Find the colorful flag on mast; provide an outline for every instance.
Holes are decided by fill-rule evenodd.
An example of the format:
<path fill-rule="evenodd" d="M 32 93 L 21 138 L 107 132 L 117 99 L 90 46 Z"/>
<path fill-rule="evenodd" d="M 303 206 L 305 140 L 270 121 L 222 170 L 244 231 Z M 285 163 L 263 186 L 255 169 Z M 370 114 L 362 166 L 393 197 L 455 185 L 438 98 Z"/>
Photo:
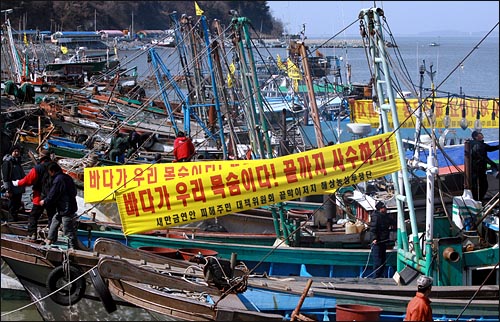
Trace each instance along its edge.
<path fill-rule="evenodd" d="M 227 75 L 227 84 L 228 88 L 231 88 L 233 85 L 233 81 L 234 73 L 236 69 L 236 68 L 233 61 L 229 66 L 229 71 Z"/>
<path fill-rule="evenodd" d="M 195 6 L 196 15 L 199 16 L 203 15 L 204 11 L 199 7 L 196 1 L 194 2 Z"/>
<path fill-rule="evenodd" d="M 286 70 L 287 68 L 286 67 L 283 63 L 281 58 L 279 54 L 277 54 L 277 67 L 281 70 L 287 71 Z"/>

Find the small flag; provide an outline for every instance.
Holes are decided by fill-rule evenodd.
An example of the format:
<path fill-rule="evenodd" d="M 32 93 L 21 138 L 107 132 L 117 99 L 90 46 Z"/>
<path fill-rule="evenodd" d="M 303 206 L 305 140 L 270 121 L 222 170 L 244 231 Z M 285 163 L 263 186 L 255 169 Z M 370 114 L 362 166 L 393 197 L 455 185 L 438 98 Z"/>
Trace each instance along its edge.
<path fill-rule="evenodd" d="M 231 88 L 233 85 L 233 76 L 236 69 L 234 62 L 232 62 L 229 67 L 229 73 L 227 75 L 227 84 L 228 88 Z"/>
<path fill-rule="evenodd" d="M 234 73 L 236 69 L 235 64 L 234 66 L 234 62 L 232 62 L 229 67 L 229 72 L 230 70 L 231 75 L 234 75 Z"/>
<path fill-rule="evenodd" d="M 195 7 L 196 15 L 199 16 L 203 15 L 204 11 L 199 7 L 196 1 L 194 3 Z"/>
<path fill-rule="evenodd" d="M 64 46 L 61 45 L 60 50 L 61 48 L 61 52 L 64 54 L 67 54 L 68 52 L 68 48 Z"/>
<path fill-rule="evenodd" d="M 289 77 L 292 79 L 296 80 L 300 80 L 302 79 L 302 75 L 299 69 L 293 62 L 289 57 L 287 61 L 288 72 L 287 72 Z"/>
<path fill-rule="evenodd" d="M 24 37 L 23 40 L 25 45 L 28 45 L 28 42 L 26 33 L 24 33 Z"/>

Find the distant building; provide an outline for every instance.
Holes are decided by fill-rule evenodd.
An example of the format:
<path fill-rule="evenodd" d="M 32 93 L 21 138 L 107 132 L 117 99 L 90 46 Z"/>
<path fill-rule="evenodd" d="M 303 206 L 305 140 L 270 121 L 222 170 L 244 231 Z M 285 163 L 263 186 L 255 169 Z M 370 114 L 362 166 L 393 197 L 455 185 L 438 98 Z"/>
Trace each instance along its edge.
<path fill-rule="evenodd" d="M 63 45 L 66 43 L 72 43 L 78 41 L 82 42 L 93 41 L 97 41 L 101 40 L 101 36 L 99 33 L 92 31 L 59 31 L 51 34 L 51 42 L 58 45 Z"/>
<path fill-rule="evenodd" d="M 88 31 L 60 31 L 52 34 L 51 37 L 51 42 L 59 46 L 64 46 L 69 50 L 75 51 L 81 48 L 85 48 L 87 55 L 95 54 L 98 55 L 104 55 L 109 49 L 108 45 L 103 42 L 101 36 L 100 32 Z"/>
<path fill-rule="evenodd" d="M 120 39 L 124 37 L 125 37 L 125 33 L 123 31 L 119 30 L 100 30 L 98 33 L 100 34 L 102 39 L 111 39 L 116 38 Z"/>
<path fill-rule="evenodd" d="M 19 30 L 21 31 L 12 30 L 12 34 L 14 39 L 16 39 L 21 42 L 24 41 L 24 37 L 26 34 L 26 40 L 29 42 L 34 42 L 36 43 L 43 42 L 47 39 L 50 39 L 51 33 L 50 31 L 44 31 L 29 29 L 31 30 Z"/>

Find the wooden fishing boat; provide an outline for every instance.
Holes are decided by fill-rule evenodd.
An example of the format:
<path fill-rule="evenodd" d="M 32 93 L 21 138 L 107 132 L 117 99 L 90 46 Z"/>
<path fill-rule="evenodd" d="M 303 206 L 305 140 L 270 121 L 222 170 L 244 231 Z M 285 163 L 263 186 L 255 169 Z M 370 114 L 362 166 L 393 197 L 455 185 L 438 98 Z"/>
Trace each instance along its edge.
<path fill-rule="evenodd" d="M 284 316 L 272 313 L 264 313 L 247 309 L 234 293 L 245 292 L 247 276 L 233 273 L 227 263 L 212 257 L 199 259 L 204 263 L 204 268 L 193 263 L 182 277 L 167 276 L 163 270 L 157 267 L 153 270 L 129 263 L 121 259 L 111 258 L 104 258 L 99 261 L 98 268 L 101 275 L 108 280 L 111 293 L 120 298 L 148 310 L 154 316 L 159 318 L 164 317 L 193 321 L 282 321 Z M 201 280 L 190 273 L 205 270 L 205 280 Z M 220 282 L 219 288 L 212 285 Z"/>
<path fill-rule="evenodd" d="M 92 272 L 99 259 L 94 253 L 82 251 L 67 251 L 63 238 L 51 247 L 44 246 L 39 243 L 34 243 L 16 235 L 1 234 L 1 257 L 9 266 L 37 306 L 38 311 L 46 321 L 57 321 L 74 319 L 74 312 L 78 312 L 79 316 L 85 319 L 102 320 L 127 320 L 131 318 L 138 319 L 147 319 L 151 316 L 145 311 L 126 302 L 113 299 L 101 277 Z M 63 265 L 68 265 L 70 279 L 65 277 Z M 74 282 L 50 296 L 47 296 L 70 281 Z M 141 254 L 147 258 L 149 254 Z"/>
<path fill-rule="evenodd" d="M 326 316 L 331 320 L 337 315 L 340 307 L 352 307 L 354 311 L 358 306 L 359 314 L 363 315 L 363 309 L 381 309 L 378 320 L 397 320 L 401 321 L 405 318 L 407 305 L 416 292 L 416 285 L 397 285 L 394 280 L 351 278 L 333 278 L 329 279 L 292 277 L 272 278 L 263 279 L 249 279 L 248 291 L 238 295 L 246 305 L 250 305 L 263 312 L 276 312 L 276 307 L 280 308 L 279 312 L 283 314 L 293 311 L 293 305 L 303 294 L 304 286 L 311 280 L 311 285 L 302 305 L 301 313 L 307 315 L 313 314 L 316 318 L 320 319 Z M 434 320 L 454 320 L 467 321 L 474 319 L 489 321 L 494 321 L 498 316 L 498 303 L 499 289 L 498 285 L 474 286 L 433 286 L 431 296 Z"/>
<path fill-rule="evenodd" d="M 2 257 L 28 292 L 45 320 L 67 320 L 77 312 L 86 319 L 107 320 L 146 320 L 151 318 L 150 308 L 140 302 L 132 300 L 129 296 L 142 296 L 147 293 L 123 292 L 110 293 L 105 281 L 99 272 L 104 272 L 109 278 L 108 283 L 112 289 L 127 286 L 130 279 L 143 282 L 151 282 L 152 275 L 160 286 L 208 294 L 214 297 L 222 295 L 217 287 L 190 283 L 185 278 L 204 279 L 204 269 L 205 263 L 193 268 L 197 264 L 189 261 L 173 259 L 128 247 L 117 241 L 102 239 L 96 242 L 93 252 L 66 249 L 63 238 L 57 243 L 48 247 L 16 235 L 2 234 L 1 245 Z M 235 298 L 227 304 L 215 309 L 209 304 L 194 305 L 190 313 L 209 320 L 210 310 L 215 320 L 230 316 L 238 320 L 250 318 L 259 321 L 268 317 L 282 320 L 280 316 L 273 314 L 263 314 L 253 311 L 233 306 L 237 302 Z M 173 296 L 169 302 L 173 310 L 181 311 L 183 305 L 189 305 L 190 300 L 182 297 Z M 155 273 L 145 266 L 158 264 L 166 275 Z M 65 266 L 69 271 L 69 279 L 65 277 Z M 164 315 L 176 316 L 176 314 L 163 311 Z M 71 282 L 69 286 L 62 288 L 67 282 Z M 153 290 L 150 286 L 141 289 L 146 289 Z"/>

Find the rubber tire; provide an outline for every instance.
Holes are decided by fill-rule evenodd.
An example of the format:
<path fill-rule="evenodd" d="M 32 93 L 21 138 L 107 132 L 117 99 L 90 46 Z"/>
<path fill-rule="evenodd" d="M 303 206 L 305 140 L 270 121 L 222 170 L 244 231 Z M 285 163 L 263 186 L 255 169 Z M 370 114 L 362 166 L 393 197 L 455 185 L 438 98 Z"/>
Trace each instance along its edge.
<path fill-rule="evenodd" d="M 96 268 L 93 268 L 89 273 L 92 283 L 97 293 L 103 304 L 105 309 L 108 313 L 112 313 L 117 310 L 116 304 L 108 288 L 103 279 Z"/>
<path fill-rule="evenodd" d="M 151 149 L 157 140 L 156 136 L 154 134 L 150 134 L 149 140 L 143 144 L 144 149 L 148 150 Z"/>
<path fill-rule="evenodd" d="M 70 289 L 70 297 L 66 289 L 63 289 L 58 292 L 51 295 L 50 298 L 56 303 L 63 306 L 67 306 L 75 304 L 79 302 L 83 297 L 85 293 L 86 289 L 86 283 L 85 278 L 81 278 L 71 284 Z M 53 292 L 68 282 L 65 275 L 63 266 L 62 265 L 53 269 L 49 274 L 47 278 L 46 285 L 47 290 L 49 294 Z M 80 276 L 82 274 L 80 270 L 75 267 L 70 265 L 70 279 L 73 280 Z M 59 283 L 61 279 L 63 283 Z"/>

